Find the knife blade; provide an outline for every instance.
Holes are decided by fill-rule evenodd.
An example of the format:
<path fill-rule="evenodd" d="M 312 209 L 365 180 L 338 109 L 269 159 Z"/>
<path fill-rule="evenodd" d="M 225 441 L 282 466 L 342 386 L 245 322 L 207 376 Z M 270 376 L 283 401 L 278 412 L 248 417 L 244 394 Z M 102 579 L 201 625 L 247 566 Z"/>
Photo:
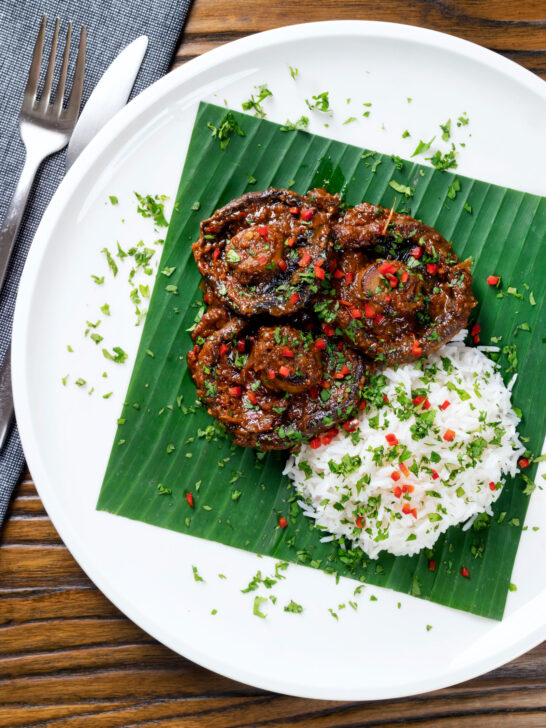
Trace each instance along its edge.
<path fill-rule="evenodd" d="M 148 44 L 148 37 L 143 35 L 139 37 L 127 46 L 114 60 L 105 72 L 95 87 L 81 113 L 69 143 L 66 158 L 66 170 L 70 168 L 76 159 L 91 140 L 106 123 L 126 104 L 141 66 Z"/>

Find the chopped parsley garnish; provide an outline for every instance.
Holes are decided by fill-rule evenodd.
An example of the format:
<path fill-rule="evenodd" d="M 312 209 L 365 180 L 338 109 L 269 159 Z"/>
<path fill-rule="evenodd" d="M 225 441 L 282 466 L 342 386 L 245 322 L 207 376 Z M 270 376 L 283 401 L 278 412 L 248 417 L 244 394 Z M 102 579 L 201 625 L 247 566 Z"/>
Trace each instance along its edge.
<path fill-rule="evenodd" d="M 263 119 L 266 115 L 261 104 L 265 99 L 273 95 L 266 85 L 255 86 L 258 92 L 257 98 L 252 94 L 249 99 L 241 104 L 244 111 L 255 110 L 255 116 Z"/>
<path fill-rule="evenodd" d="M 451 133 L 451 119 L 448 119 L 446 123 L 442 125 L 441 123 L 440 126 L 441 130 L 442 128 L 442 133 L 441 137 L 443 141 L 447 141 L 450 139 Z"/>
<path fill-rule="evenodd" d="M 167 227 L 168 223 L 164 214 L 164 201 L 169 198 L 161 194 L 153 196 L 149 195 L 142 196 L 135 192 L 135 195 L 138 201 L 137 213 L 141 215 L 145 218 L 153 218 L 155 225 L 159 227 Z"/>
<path fill-rule="evenodd" d="M 426 159 L 439 171 L 444 171 L 450 168 L 455 168 L 458 166 L 455 158 L 457 153 L 454 148 L 443 155 L 439 150 L 431 157 Z"/>
<path fill-rule="evenodd" d="M 389 183 L 390 187 L 401 194 L 404 194 L 406 198 L 412 197 L 415 191 L 414 187 L 407 186 L 400 183 L 392 179 Z"/>
<path fill-rule="evenodd" d="M 284 609 L 285 612 L 296 613 L 298 614 L 303 612 L 303 607 L 292 600 L 291 600 L 288 605 L 285 606 Z"/>
<path fill-rule="evenodd" d="M 128 359 L 128 355 L 120 346 L 114 346 L 113 349 L 113 353 L 111 353 L 106 349 L 102 350 L 104 357 L 116 363 L 123 363 Z"/>
<path fill-rule="evenodd" d="M 198 570 L 196 566 L 192 566 L 192 570 L 195 582 L 204 582 L 205 580 L 199 575 Z"/>
<path fill-rule="evenodd" d="M 261 605 L 268 600 L 266 597 L 255 596 L 253 606 L 253 615 L 262 618 L 266 618 L 266 614 L 261 611 Z"/>
<path fill-rule="evenodd" d="M 280 126 L 280 131 L 286 132 L 289 131 L 295 131 L 299 130 L 303 131 L 307 129 L 309 122 L 309 118 L 302 115 L 297 121 L 293 122 L 287 119 L 284 126 Z"/>
<path fill-rule="evenodd" d="M 413 157 L 423 153 L 429 150 L 432 144 L 436 137 L 434 136 L 428 143 L 421 140 L 419 142 L 415 150 L 411 156 Z"/>
<path fill-rule="evenodd" d="M 118 274 L 118 267 L 111 254 L 106 247 L 100 251 L 105 254 L 109 266 L 113 273 L 114 277 Z M 104 278 L 100 281 L 103 282 Z"/>
<path fill-rule="evenodd" d="M 453 200 L 456 198 L 457 194 L 461 189 L 461 186 L 459 178 L 455 178 L 455 179 L 450 185 L 448 189 L 447 196 L 449 199 Z"/>
<path fill-rule="evenodd" d="M 228 111 L 221 121 L 218 127 L 215 126 L 209 122 L 207 122 L 207 126 L 211 131 L 213 138 L 215 138 L 219 141 L 220 147 L 223 151 L 228 146 L 233 134 L 237 134 L 242 137 L 244 137 L 245 133 L 235 119 L 232 112 Z"/>
<path fill-rule="evenodd" d="M 289 66 L 290 74 L 293 80 L 295 80 L 299 73 L 299 69 L 291 66 Z"/>
<path fill-rule="evenodd" d="M 329 95 L 328 91 L 312 96 L 313 102 L 305 98 L 305 102 L 310 110 L 315 110 L 323 112 L 327 112 L 330 108 Z"/>

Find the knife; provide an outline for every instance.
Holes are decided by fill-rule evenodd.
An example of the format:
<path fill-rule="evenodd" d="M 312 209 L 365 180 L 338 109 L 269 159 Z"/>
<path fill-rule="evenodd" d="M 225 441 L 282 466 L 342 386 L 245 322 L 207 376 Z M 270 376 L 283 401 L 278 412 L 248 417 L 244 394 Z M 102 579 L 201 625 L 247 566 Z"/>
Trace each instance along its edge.
<path fill-rule="evenodd" d="M 69 143 L 66 158 L 66 170 L 70 168 L 76 159 L 91 140 L 114 115 L 126 104 L 141 66 L 148 44 L 148 37 L 143 35 L 128 45 L 114 60 L 100 79 L 90 96 L 81 113 Z"/>
<path fill-rule="evenodd" d="M 148 36 L 141 36 L 130 44 L 114 59 L 97 84 L 81 113 L 70 140 L 66 157 L 66 167 L 67 171 L 82 151 L 103 126 L 126 104 L 141 66 L 148 44 Z M 6 353 L 0 372 L 0 449 L 2 448 L 10 431 L 10 425 L 14 411 L 13 397 L 11 383 L 11 344 Z"/>

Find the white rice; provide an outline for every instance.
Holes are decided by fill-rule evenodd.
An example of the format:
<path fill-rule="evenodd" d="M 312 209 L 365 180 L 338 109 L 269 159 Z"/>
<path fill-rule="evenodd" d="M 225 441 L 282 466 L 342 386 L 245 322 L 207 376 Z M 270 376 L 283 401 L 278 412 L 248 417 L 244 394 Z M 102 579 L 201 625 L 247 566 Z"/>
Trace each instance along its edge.
<path fill-rule="evenodd" d="M 380 390 L 390 401 L 379 408 L 369 404 L 359 418 L 359 427 L 354 435 L 342 430 L 327 444 L 315 449 L 306 444 L 297 455 L 289 457 L 284 472 L 289 475 L 301 497 L 299 504 L 306 516 L 314 519 L 317 528 L 324 530 L 323 542 L 344 536 L 374 559 L 383 549 L 395 555 L 410 555 L 432 546 L 441 534 L 453 525 L 466 522 L 468 528 L 479 512 L 493 513 L 491 507 L 501 493 L 504 475 L 516 475 L 518 458 L 524 451 L 516 430 L 519 419 L 511 407 L 510 394 L 494 364 L 479 348 L 465 347 L 461 335 L 436 353 L 417 363 L 386 369 L 381 373 L 387 380 Z M 423 439 L 415 439 L 411 427 L 422 421 L 423 405 L 408 404 L 416 395 L 415 390 L 422 390 L 431 405 L 425 416 L 434 419 Z M 395 435 L 399 444 L 391 447 L 386 440 L 386 434 Z M 405 466 L 412 469 L 407 477 L 400 470 L 401 454 Z M 456 434 L 451 442 L 443 438 L 448 428 Z M 398 489 L 405 485 L 414 487 L 401 494 Z M 444 410 L 439 407 L 447 400 L 451 404 Z M 391 476 L 394 472 L 401 476 L 396 482 Z M 432 468 L 440 477 L 432 478 Z"/>

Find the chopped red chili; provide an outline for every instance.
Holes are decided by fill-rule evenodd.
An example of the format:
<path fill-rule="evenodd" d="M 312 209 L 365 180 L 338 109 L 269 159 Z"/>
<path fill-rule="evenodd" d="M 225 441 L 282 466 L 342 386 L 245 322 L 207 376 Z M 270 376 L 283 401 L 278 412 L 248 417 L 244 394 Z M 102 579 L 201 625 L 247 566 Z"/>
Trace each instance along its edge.
<path fill-rule="evenodd" d="M 352 317 L 356 319 L 358 319 L 362 317 L 362 312 L 359 308 L 355 307 L 352 307 L 350 311 Z"/>
<path fill-rule="evenodd" d="M 261 226 L 257 228 L 257 231 L 260 236 L 264 238 L 267 238 L 268 234 L 268 227 L 266 226 Z"/>
<path fill-rule="evenodd" d="M 315 210 L 311 208 L 305 208 L 301 210 L 301 218 L 305 221 L 309 221 L 313 216 L 315 212 Z"/>
<path fill-rule="evenodd" d="M 318 338 L 315 342 L 315 347 L 317 350 L 321 350 L 325 349 L 327 345 L 325 340 L 322 338 Z"/>
<path fill-rule="evenodd" d="M 531 464 L 528 458 L 523 457 L 525 458 L 522 458 L 517 462 L 521 469 L 526 468 Z"/>
<path fill-rule="evenodd" d="M 312 257 L 308 252 L 304 252 L 299 261 L 298 264 L 301 267 L 305 267 L 311 262 L 312 258 Z"/>
<path fill-rule="evenodd" d="M 292 294 L 289 299 L 289 302 L 293 304 L 297 303 L 299 300 L 299 294 L 296 292 Z"/>
<path fill-rule="evenodd" d="M 489 487 L 491 491 L 495 491 L 496 489 L 496 483 L 494 482 L 490 482 L 489 485 Z"/>
<path fill-rule="evenodd" d="M 290 207 L 289 210 L 290 214 L 297 215 L 299 215 L 299 208 L 297 207 Z"/>
<path fill-rule="evenodd" d="M 407 281 L 409 278 L 409 274 L 407 271 L 403 271 L 400 278 L 400 281 L 403 283 L 407 282 Z"/>
<path fill-rule="evenodd" d="M 433 560 L 429 560 L 429 562 L 428 567 L 430 571 L 435 571 L 436 567 L 436 562 Z"/>
<path fill-rule="evenodd" d="M 283 271 L 286 271 L 287 267 L 287 262 L 281 259 L 278 264 L 279 268 Z"/>
<path fill-rule="evenodd" d="M 281 529 L 283 529 L 288 526 L 288 523 L 285 517 L 281 516 L 278 521 L 278 524 Z"/>
<path fill-rule="evenodd" d="M 399 441 L 395 435 L 391 433 L 390 433 L 384 436 L 386 437 L 387 443 L 391 446 L 393 446 L 397 445 Z"/>
<path fill-rule="evenodd" d="M 328 336 L 331 336 L 335 334 L 335 330 L 333 326 L 330 324 L 325 324 L 323 325 L 323 329 L 324 333 Z"/>
<path fill-rule="evenodd" d="M 276 373 L 274 369 L 269 369 L 268 372 L 268 379 L 271 380 L 276 378 Z"/>
<path fill-rule="evenodd" d="M 439 478 L 439 475 L 437 471 L 433 469 L 431 469 L 431 471 L 432 479 L 435 480 Z"/>
<path fill-rule="evenodd" d="M 470 576 L 469 570 L 465 567 L 463 566 L 461 569 L 461 575 L 466 578 L 469 578 Z"/>
<path fill-rule="evenodd" d="M 395 482 L 399 480 L 401 476 L 399 475 L 401 474 L 396 471 L 393 471 L 390 476 Z"/>
<path fill-rule="evenodd" d="M 392 275 L 396 273 L 396 267 L 390 262 L 388 261 L 383 262 L 378 268 L 379 273 L 385 276 L 390 275 Z"/>
<path fill-rule="evenodd" d="M 357 418 L 353 418 L 342 424 L 342 427 L 346 432 L 351 433 L 355 432 L 358 428 L 359 424 L 359 422 Z"/>
<path fill-rule="evenodd" d="M 220 255 L 220 249 L 216 248 L 213 252 L 212 258 L 214 262 L 215 261 L 216 261 Z"/>
<path fill-rule="evenodd" d="M 296 241 L 296 238 L 294 237 L 290 237 L 285 241 L 285 245 L 292 248 Z"/>
<path fill-rule="evenodd" d="M 287 367 L 283 365 L 284 366 L 279 367 L 279 374 L 284 377 L 288 377 L 290 374 L 290 369 Z"/>
<path fill-rule="evenodd" d="M 352 282 L 354 278 L 354 273 L 352 272 L 348 272 L 345 276 L 345 283 L 348 284 L 352 283 Z"/>
<path fill-rule="evenodd" d="M 417 395 L 412 401 L 413 404 L 418 405 L 419 405 L 425 401 L 425 397 L 422 395 Z"/>
<path fill-rule="evenodd" d="M 356 527 L 360 529 L 364 528 L 363 527 L 362 522 L 362 518 L 360 515 L 356 520 Z"/>
<path fill-rule="evenodd" d="M 410 476 L 410 472 L 404 462 L 400 462 L 399 465 L 399 467 L 401 471 L 404 475 L 405 477 L 409 477 Z"/>
<path fill-rule="evenodd" d="M 186 492 L 186 499 L 189 506 L 193 508 L 194 507 L 194 503 L 193 494 L 188 492 L 187 494 Z"/>
<path fill-rule="evenodd" d="M 226 353 L 229 349 L 229 347 L 224 343 L 222 343 L 219 348 L 219 354 L 222 355 Z"/>
<path fill-rule="evenodd" d="M 420 246 L 416 246 L 410 249 L 410 253 L 413 257 L 417 259 L 421 257 L 423 252 L 421 247 Z"/>
<path fill-rule="evenodd" d="M 446 400 L 441 404 L 443 405 L 440 405 L 440 409 L 444 410 L 448 408 L 450 405 L 451 404 L 450 401 Z"/>
<path fill-rule="evenodd" d="M 231 396 L 241 396 L 242 392 L 242 388 L 239 386 L 232 386 L 234 387 L 230 387 L 228 391 Z"/>
<path fill-rule="evenodd" d="M 400 486 L 396 486 L 393 491 L 393 493 L 396 498 L 400 498 L 402 494 L 402 489 Z"/>
<path fill-rule="evenodd" d="M 319 390 L 317 386 L 313 385 L 309 390 L 309 397 L 312 399 L 317 399 L 319 395 Z"/>
<path fill-rule="evenodd" d="M 365 317 L 369 319 L 371 319 L 375 318 L 376 312 L 374 307 L 370 304 L 366 302 L 364 306 Z"/>
<path fill-rule="evenodd" d="M 336 279 L 340 279 L 344 277 L 344 275 L 345 275 L 341 269 L 336 269 L 333 274 L 334 278 Z"/>
<path fill-rule="evenodd" d="M 246 345 L 245 341 L 243 340 L 239 340 L 237 343 L 237 351 L 241 353 L 245 351 Z"/>
<path fill-rule="evenodd" d="M 427 263 L 426 265 L 427 271 L 429 274 L 434 275 L 436 274 L 438 269 L 438 265 L 436 264 Z"/>
<path fill-rule="evenodd" d="M 412 355 L 419 356 L 422 354 L 422 348 L 418 341 L 414 340 L 412 345 L 412 349 L 411 351 Z"/>
<path fill-rule="evenodd" d="M 249 400 L 253 405 L 257 405 L 258 400 L 257 396 L 254 391 L 251 390 L 247 392 L 247 396 Z"/>
<path fill-rule="evenodd" d="M 487 279 L 487 284 L 491 286 L 497 286 L 500 280 L 499 276 L 490 275 Z"/>
<path fill-rule="evenodd" d="M 314 273 L 315 277 L 321 280 L 325 280 L 325 270 L 317 265 L 315 265 L 314 268 Z"/>
<path fill-rule="evenodd" d="M 470 332 L 472 336 L 476 336 L 475 335 L 480 333 L 481 331 L 481 327 L 479 323 L 475 323 Z"/>
<path fill-rule="evenodd" d="M 283 346 L 281 350 L 282 356 L 290 358 L 294 358 L 294 351 L 290 348 L 287 346 Z"/>
<path fill-rule="evenodd" d="M 315 438 L 311 440 L 309 444 L 312 449 L 318 449 L 321 445 L 321 439 L 319 438 Z"/>
<path fill-rule="evenodd" d="M 451 429 L 447 429 L 442 438 L 446 441 L 451 441 L 453 440 L 455 436 L 455 432 Z"/>

